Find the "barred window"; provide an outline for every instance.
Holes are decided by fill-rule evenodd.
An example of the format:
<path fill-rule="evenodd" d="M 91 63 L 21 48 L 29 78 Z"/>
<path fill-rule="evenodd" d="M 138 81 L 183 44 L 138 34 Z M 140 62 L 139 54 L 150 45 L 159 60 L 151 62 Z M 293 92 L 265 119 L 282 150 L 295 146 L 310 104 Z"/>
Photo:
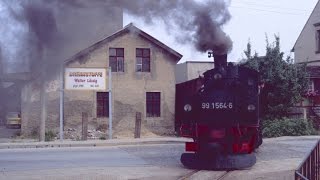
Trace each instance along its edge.
<path fill-rule="evenodd" d="M 109 93 L 107 92 L 97 92 L 97 117 L 109 117 Z"/>
<path fill-rule="evenodd" d="M 136 72 L 150 72 L 150 49 L 148 48 L 137 48 L 136 51 Z"/>
<path fill-rule="evenodd" d="M 308 86 L 308 91 L 314 92 L 313 91 L 315 90 L 314 85 L 314 80 L 313 79 L 309 79 Z"/>
<path fill-rule="evenodd" d="M 161 97 L 160 92 L 147 92 L 146 95 L 146 113 L 147 117 L 160 117 L 161 108 Z"/>
<path fill-rule="evenodd" d="M 109 51 L 109 65 L 111 68 L 112 72 L 124 72 L 124 48 L 110 48 Z"/>

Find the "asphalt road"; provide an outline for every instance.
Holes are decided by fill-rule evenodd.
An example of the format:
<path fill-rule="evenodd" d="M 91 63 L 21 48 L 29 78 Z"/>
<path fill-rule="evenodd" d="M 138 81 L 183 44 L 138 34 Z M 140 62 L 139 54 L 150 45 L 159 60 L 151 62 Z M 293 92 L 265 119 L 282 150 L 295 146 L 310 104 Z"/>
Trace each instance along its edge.
<path fill-rule="evenodd" d="M 145 178 L 172 179 L 178 179 L 193 171 L 183 168 L 179 160 L 181 154 L 184 150 L 184 144 L 164 144 L 162 145 L 147 145 L 129 146 L 107 147 L 92 147 L 70 148 L 16 149 L 0 150 L 0 179 L 45 179 L 75 179 L 141 179 Z"/>
<path fill-rule="evenodd" d="M 184 147 L 183 143 L 173 144 L 135 145 L 125 146 L 101 147 L 46 148 L 36 149 L 0 149 L 0 180 L 5 179 L 21 180 L 28 179 L 43 179 L 47 180 L 56 179 L 74 179 L 78 180 L 93 179 L 150 179 L 154 180 L 161 179 L 181 179 L 206 179 L 210 180 L 217 179 L 229 180 L 236 179 L 292 179 L 295 170 L 320 137 L 317 136 L 313 137 L 287 137 L 271 139 L 266 139 L 261 147 L 256 151 L 257 163 L 251 169 L 226 172 L 227 171 L 197 171 L 184 168 L 180 163 L 180 156 L 184 151 Z"/>

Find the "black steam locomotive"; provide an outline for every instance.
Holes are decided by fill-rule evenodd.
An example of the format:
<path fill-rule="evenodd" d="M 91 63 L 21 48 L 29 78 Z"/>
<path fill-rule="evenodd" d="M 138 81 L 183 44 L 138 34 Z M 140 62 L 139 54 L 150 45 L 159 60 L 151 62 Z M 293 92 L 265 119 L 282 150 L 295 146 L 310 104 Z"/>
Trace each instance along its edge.
<path fill-rule="evenodd" d="M 194 142 L 186 142 L 186 149 L 187 153 L 182 154 L 181 159 L 182 164 L 189 168 L 206 169 L 241 169 L 253 166 L 256 161 L 256 156 L 252 153 L 262 142 L 261 134 L 259 128 L 259 74 L 255 71 L 240 65 L 235 65 L 231 63 L 227 63 L 227 55 L 214 55 L 214 68 L 205 72 L 203 78 L 199 78 L 177 85 L 176 117 L 181 135 L 185 137 L 189 137 L 193 138 Z"/>

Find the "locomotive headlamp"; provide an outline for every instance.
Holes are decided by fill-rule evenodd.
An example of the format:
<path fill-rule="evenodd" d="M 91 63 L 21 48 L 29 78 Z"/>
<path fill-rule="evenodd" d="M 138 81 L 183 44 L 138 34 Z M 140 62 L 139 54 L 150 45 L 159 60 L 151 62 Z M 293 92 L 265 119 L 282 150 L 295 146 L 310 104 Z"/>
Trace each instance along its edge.
<path fill-rule="evenodd" d="M 217 74 L 214 74 L 214 79 L 221 79 L 222 77 L 223 76 L 219 73 L 215 73 Z"/>
<path fill-rule="evenodd" d="M 192 110 L 192 106 L 190 104 L 186 104 L 184 107 L 184 111 L 189 112 Z"/>
<path fill-rule="evenodd" d="M 253 105 L 251 104 L 249 105 L 248 106 L 248 111 L 252 112 L 253 111 L 257 108 Z"/>

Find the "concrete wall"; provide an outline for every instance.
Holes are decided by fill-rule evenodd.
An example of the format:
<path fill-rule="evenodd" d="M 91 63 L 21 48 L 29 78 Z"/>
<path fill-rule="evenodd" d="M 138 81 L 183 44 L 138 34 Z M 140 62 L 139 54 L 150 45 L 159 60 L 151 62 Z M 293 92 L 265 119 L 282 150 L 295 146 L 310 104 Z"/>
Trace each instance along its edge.
<path fill-rule="evenodd" d="M 320 1 L 319 1 L 301 33 L 297 40 L 297 41 L 294 47 L 295 62 L 297 63 L 304 62 L 315 61 L 320 60 L 320 52 L 316 52 L 316 30 L 320 30 L 320 25 L 318 26 L 314 26 L 315 24 L 320 23 Z M 320 65 L 319 61 L 318 63 L 314 63 L 311 65 Z"/>
<path fill-rule="evenodd" d="M 39 130 L 40 120 L 40 93 L 41 85 L 36 80 L 26 84 L 22 89 L 21 94 L 21 119 L 22 117 L 21 124 L 21 134 L 26 135 L 34 135 L 38 134 Z"/>
<path fill-rule="evenodd" d="M 178 60 L 171 56 L 164 50 L 134 33 L 127 33 L 116 38 L 93 51 L 79 61 L 70 62 L 67 67 L 88 68 L 107 68 L 109 63 L 109 48 L 124 48 L 124 72 L 112 72 L 113 94 L 113 129 L 115 137 L 129 136 L 134 137 L 135 117 L 136 112 L 142 112 L 142 135 L 153 134 L 172 134 L 174 130 L 175 85 L 175 65 Z M 98 118 L 96 110 L 96 91 L 65 90 L 64 110 L 65 126 L 65 131 L 71 128 L 77 130 L 81 129 L 81 113 L 86 111 L 89 115 L 89 129 L 95 129 L 108 126 L 108 118 Z M 22 98 L 25 103 L 23 106 L 23 118 L 22 133 L 28 135 L 37 130 L 39 123 L 40 111 L 36 111 L 39 109 L 39 93 L 36 83 L 30 83 L 24 87 Z M 48 99 L 48 119 L 46 123 L 46 128 L 57 132 L 59 127 L 59 97 L 58 99 L 59 82 L 57 80 L 47 83 Z M 146 116 L 146 92 L 161 92 L 161 117 L 150 118 Z M 151 72 L 135 72 L 135 54 L 136 48 L 150 48 L 151 54 Z"/>
<path fill-rule="evenodd" d="M 184 82 L 188 80 L 188 76 L 187 65 L 186 63 L 179 63 L 178 65 L 177 63 L 175 70 L 176 84 L 178 84 Z"/>
<path fill-rule="evenodd" d="M 200 77 L 198 76 L 203 76 L 203 74 L 204 72 L 213 68 L 214 68 L 214 63 L 209 61 L 186 61 L 188 62 L 181 63 L 176 65 L 176 82 L 177 84 L 180 83 L 193 79 Z"/>

